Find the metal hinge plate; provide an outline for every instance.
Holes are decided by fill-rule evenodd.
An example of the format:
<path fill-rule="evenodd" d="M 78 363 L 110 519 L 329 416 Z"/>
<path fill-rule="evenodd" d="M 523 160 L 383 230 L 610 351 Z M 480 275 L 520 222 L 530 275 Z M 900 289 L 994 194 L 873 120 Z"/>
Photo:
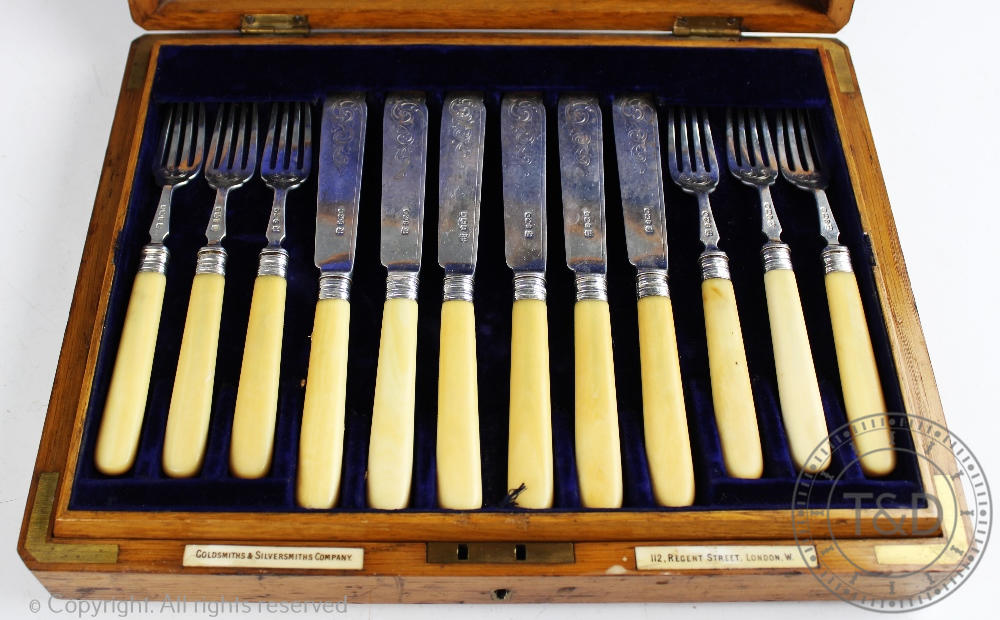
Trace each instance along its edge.
<path fill-rule="evenodd" d="M 684 37 L 710 37 L 739 38 L 742 30 L 742 17 L 692 16 L 680 16 L 675 19 L 672 32 L 675 36 Z"/>
<path fill-rule="evenodd" d="M 307 15 L 293 14 L 249 14 L 242 17 L 240 28 L 240 32 L 244 34 L 271 35 L 304 35 L 309 33 L 310 29 Z"/>

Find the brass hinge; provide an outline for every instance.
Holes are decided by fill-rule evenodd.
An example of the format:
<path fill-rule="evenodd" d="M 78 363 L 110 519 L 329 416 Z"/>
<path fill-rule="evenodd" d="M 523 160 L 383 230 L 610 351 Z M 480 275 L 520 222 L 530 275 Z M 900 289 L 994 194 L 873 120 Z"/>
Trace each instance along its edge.
<path fill-rule="evenodd" d="M 451 564 L 456 563 L 481 564 L 554 564 L 575 562 L 574 545 L 570 542 L 537 542 L 519 543 L 497 542 L 472 542 L 466 543 L 444 542 L 428 542 L 426 546 L 426 562 L 431 563 Z"/>
<path fill-rule="evenodd" d="M 672 32 L 675 36 L 684 37 L 712 37 L 739 38 L 741 34 L 743 17 L 689 16 L 680 16 L 675 19 Z"/>
<path fill-rule="evenodd" d="M 240 32 L 244 34 L 271 35 L 305 35 L 309 33 L 310 29 L 307 15 L 293 14 L 249 14 L 242 17 L 240 28 Z"/>

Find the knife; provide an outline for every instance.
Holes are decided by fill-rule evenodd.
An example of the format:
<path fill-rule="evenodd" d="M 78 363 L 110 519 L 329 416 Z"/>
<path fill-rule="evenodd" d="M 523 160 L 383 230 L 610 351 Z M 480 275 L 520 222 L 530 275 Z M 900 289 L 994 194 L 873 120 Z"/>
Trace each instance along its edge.
<path fill-rule="evenodd" d="M 523 489 L 517 496 L 517 505 L 526 508 L 547 508 L 552 507 L 554 488 L 548 339 L 545 278 L 547 225 L 545 208 L 546 188 L 545 166 L 546 156 L 545 106 L 539 94 L 508 94 L 501 102 L 501 133 L 506 263 L 513 270 L 514 296 L 512 315 L 508 464 L 508 490 Z"/>
<path fill-rule="evenodd" d="M 636 283 L 645 445 L 654 497 L 663 506 L 688 506 L 694 502 L 694 477 L 672 308 L 668 284 L 668 260 L 663 183 L 657 114 L 649 95 L 621 95 L 613 103 L 613 121 L 627 246 L 630 262 L 637 268 Z"/>
<path fill-rule="evenodd" d="M 319 295 L 315 313 L 299 447 L 299 462 L 297 470 L 297 502 L 304 508 L 329 509 L 337 503 L 342 462 L 350 311 L 349 299 L 355 251 L 367 114 L 365 98 L 361 93 L 329 95 L 323 103 L 318 174 L 315 263 L 320 270 Z"/>
<path fill-rule="evenodd" d="M 481 94 L 455 93 L 447 96 L 443 104 L 440 141 L 438 245 L 438 262 L 445 271 L 441 312 L 436 459 L 438 500 L 441 507 L 451 509 L 475 509 L 482 507 L 482 487 L 479 430 L 475 322 L 473 300 L 473 283 L 477 257 L 485 124 L 485 108 Z"/>
<path fill-rule="evenodd" d="M 607 300 L 607 266 L 605 236 L 605 199 L 603 173 L 602 120 L 597 97 L 584 95 L 563 96 L 558 103 L 558 129 L 564 228 L 567 262 L 576 279 L 576 303 L 574 309 L 575 388 L 575 450 L 581 500 L 585 507 L 616 508 L 622 505 L 623 486 L 609 308 Z"/>
<path fill-rule="evenodd" d="M 368 460 L 367 495 L 369 507 L 379 509 L 401 509 L 407 506 L 412 477 L 416 358 L 418 273 L 420 268 L 426 167 L 428 111 L 423 93 L 396 93 L 386 97 L 383 116 L 382 189 L 381 208 L 381 261 L 388 271 L 385 303 L 383 311 Z"/>

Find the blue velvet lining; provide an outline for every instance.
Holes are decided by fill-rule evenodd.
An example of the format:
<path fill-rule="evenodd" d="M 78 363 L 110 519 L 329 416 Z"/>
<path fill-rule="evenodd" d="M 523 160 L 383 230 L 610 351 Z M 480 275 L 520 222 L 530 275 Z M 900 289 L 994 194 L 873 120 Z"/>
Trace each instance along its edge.
<path fill-rule="evenodd" d="M 325 92 L 358 89 L 368 92 L 368 129 L 351 318 L 345 447 L 340 510 L 366 510 L 364 482 L 385 276 L 378 254 L 382 101 L 389 90 L 410 89 L 427 91 L 430 110 L 430 153 L 437 152 L 442 95 L 453 88 L 485 91 L 488 117 L 476 305 L 484 509 L 505 511 L 506 473 L 511 274 L 504 264 L 498 108 L 502 93 L 519 88 L 543 91 L 549 112 L 549 309 L 556 510 L 580 509 L 574 462 L 572 321 L 573 281 L 564 260 L 554 109 L 559 94 L 579 89 L 600 92 L 604 109 L 609 281 L 627 509 L 659 510 L 652 498 L 643 441 L 634 271 L 627 261 L 610 118 L 610 94 L 619 91 L 652 91 L 661 103 L 708 105 L 722 162 L 725 105 L 813 107 L 831 184 L 829 194 L 845 243 L 852 251 L 889 411 L 904 409 L 871 269 L 871 252 L 862 231 L 818 55 L 814 50 L 592 47 L 326 46 L 191 46 L 166 46 L 160 53 L 127 217 L 113 252 L 116 268 L 71 501 L 74 509 L 233 511 L 293 511 L 298 439 L 318 274 L 312 259 L 316 177 L 289 196 L 287 250 L 291 253 L 274 462 L 267 478 L 241 481 L 228 475 L 228 445 L 250 298 L 271 195 L 259 178 L 230 195 L 226 246 L 229 258 L 208 449 L 203 471 L 192 479 L 174 480 L 162 474 L 160 458 L 167 411 L 195 262 L 214 194 L 201 177 L 174 193 L 167 288 L 139 454 L 132 472 L 116 478 L 100 475 L 93 465 L 94 446 L 128 298 L 158 194 L 150 172 L 164 103 L 179 100 L 205 101 L 211 121 L 219 100 L 312 100 L 315 120 Z M 725 174 L 711 201 L 731 263 L 766 458 L 765 477 L 752 482 L 725 475 L 712 407 L 697 261 L 699 251 L 695 200 L 666 181 L 671 286 L 697 481 L 696 510 L 789 507 L 795 478 L 780 419 L 759 252 L 762 242 L 756 193 Z M 819 255 L 822 245 L 812 196 L 780 181 L 772 191 L 793 257 L 829 427 L 840 427 L 845 420 Z M 436 510 L 434 449 L 441 270 L 436 263 L 437 163 L 431 156 L 428 169 L 425 253 L 421 274 L 414 476 L 410 510 Z M 884 479 L 866 479 L 848 449 L 837 454 L 831 467 L 851 489 L 893 493 L 904 506 L 921 487 L 915 461 L 905 450 L 895 471 Z M 896 432 L 897 445 L 911 447 L 909 432 Z"/>

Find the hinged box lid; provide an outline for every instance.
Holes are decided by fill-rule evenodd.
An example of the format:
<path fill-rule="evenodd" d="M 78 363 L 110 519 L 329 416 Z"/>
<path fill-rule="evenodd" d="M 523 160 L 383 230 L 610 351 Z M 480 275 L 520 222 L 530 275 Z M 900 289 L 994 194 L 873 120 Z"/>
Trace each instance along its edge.
<path fill-rule="evenodd" d="M 832 33 L 841 29 L 849 20 L 854 0 L 628 0 L 492 0 L 488 2 L 458 3 L 442 0 L 426 0 L 408 5 L 396 0 L 128 0 L 133 20 L 147 30 L 226 30 L 271 33 L 332 29 L 518 29 L 675 31 L 679 34 L 728 36 L 733 30 L 745 32 Z"/>

